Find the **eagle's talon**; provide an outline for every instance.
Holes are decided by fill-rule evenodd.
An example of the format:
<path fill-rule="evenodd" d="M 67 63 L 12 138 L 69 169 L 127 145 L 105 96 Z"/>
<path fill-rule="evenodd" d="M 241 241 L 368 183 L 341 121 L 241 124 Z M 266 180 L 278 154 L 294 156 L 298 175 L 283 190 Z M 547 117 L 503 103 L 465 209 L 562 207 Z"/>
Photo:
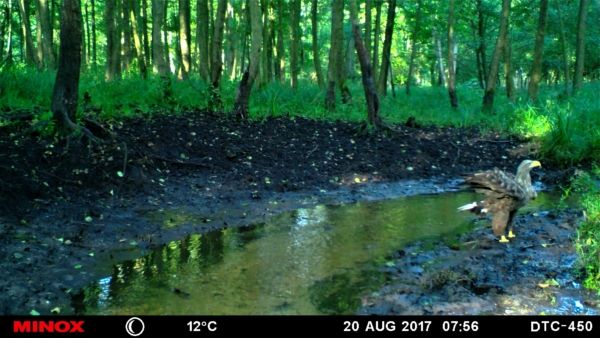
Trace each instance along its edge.
<path fill-rule="evenodd" d="M 502 235 L 499 241 L 501 243 L 509 243 L 510 241 L 503 235 Z"/>
<path fill-rule="evenodd" d="M 508 237 L 509 238 L 514 238 L 517 236 L 511 231 L 513 230 L 509 230 Z"/>

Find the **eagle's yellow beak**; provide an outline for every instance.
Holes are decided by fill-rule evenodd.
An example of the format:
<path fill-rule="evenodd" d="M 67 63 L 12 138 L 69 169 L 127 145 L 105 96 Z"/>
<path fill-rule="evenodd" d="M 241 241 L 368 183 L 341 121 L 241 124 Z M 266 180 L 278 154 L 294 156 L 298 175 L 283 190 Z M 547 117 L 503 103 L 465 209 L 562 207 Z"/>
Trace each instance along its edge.
<path fill-rule="evenodd" d="M 532 161 L 530 165 L 530 168 L 539 167 L 541 167 L 541 163 L 538 161 Z"/>

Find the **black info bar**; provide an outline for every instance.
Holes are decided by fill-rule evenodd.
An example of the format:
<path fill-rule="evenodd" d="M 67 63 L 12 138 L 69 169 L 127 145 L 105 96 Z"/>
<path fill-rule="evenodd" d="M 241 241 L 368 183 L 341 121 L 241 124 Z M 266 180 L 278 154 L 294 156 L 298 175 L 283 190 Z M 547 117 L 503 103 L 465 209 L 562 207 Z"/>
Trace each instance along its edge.
<path fill-rule="evenodd" d="M 0 317 L 0 337 L 37 336 L 114 337 L 188 337 L 251 336 L 255 334 L 301 335 L 352 336 L 368 337 L 399 336 L 415 337 L 422 336 L 492 336 L 499 332 L 503 334 L 529 334 L 529 337 L 562 336 L 597 336 L 600 331 L 600 317 L 596 316 L 220 316 L 199 315 L 195 316 L 50 316 L 28 317 L 14 316 Z"/>

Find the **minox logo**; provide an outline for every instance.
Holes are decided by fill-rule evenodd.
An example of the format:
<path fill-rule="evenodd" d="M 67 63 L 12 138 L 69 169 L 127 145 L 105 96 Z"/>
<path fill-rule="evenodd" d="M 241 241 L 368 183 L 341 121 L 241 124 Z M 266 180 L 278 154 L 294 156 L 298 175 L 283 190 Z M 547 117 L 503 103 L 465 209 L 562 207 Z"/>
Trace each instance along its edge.
<path fill-rule="evenodd" d="M 57 321 L 51 320 L 25 320 L 21 321 L 15 320 L 13 323 L 13 333 L 83 333 L 85 332 L 83 327 L 84 321 L 73 321 L 61 320 Z"/>

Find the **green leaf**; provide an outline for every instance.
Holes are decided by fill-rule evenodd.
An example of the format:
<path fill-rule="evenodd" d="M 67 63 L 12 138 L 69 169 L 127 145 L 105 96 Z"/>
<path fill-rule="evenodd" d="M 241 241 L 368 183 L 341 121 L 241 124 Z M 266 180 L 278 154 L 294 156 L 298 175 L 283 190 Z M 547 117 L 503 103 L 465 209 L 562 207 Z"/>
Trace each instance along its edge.
<path fill-rule="evenodd" d="M 92 217 L 88 215 L 88 216 L 85 217 L 84 220 L 89 223 L 90 222 L 94 221 L 93 220 L 93 219 Z"/>
<path fill-rule="evenodd" d="M 82 267 L 82 265 L 81 264 L 78 264 L 74 265 L 74 268 L 77 269 L 81 269 Z"/>
<path fill-rule="evenodd" d="M 40 313 L 34 309 L 32 309 L 29 314 L 32 316 L 40 316 Z"/>
<path fill-rule="evenodd" d="M 116 173 L 118 177 L 122 178 L 123 176 L 124 178 L 124 173 L 121 171 L 117 171 L 117 173 Z"/>

